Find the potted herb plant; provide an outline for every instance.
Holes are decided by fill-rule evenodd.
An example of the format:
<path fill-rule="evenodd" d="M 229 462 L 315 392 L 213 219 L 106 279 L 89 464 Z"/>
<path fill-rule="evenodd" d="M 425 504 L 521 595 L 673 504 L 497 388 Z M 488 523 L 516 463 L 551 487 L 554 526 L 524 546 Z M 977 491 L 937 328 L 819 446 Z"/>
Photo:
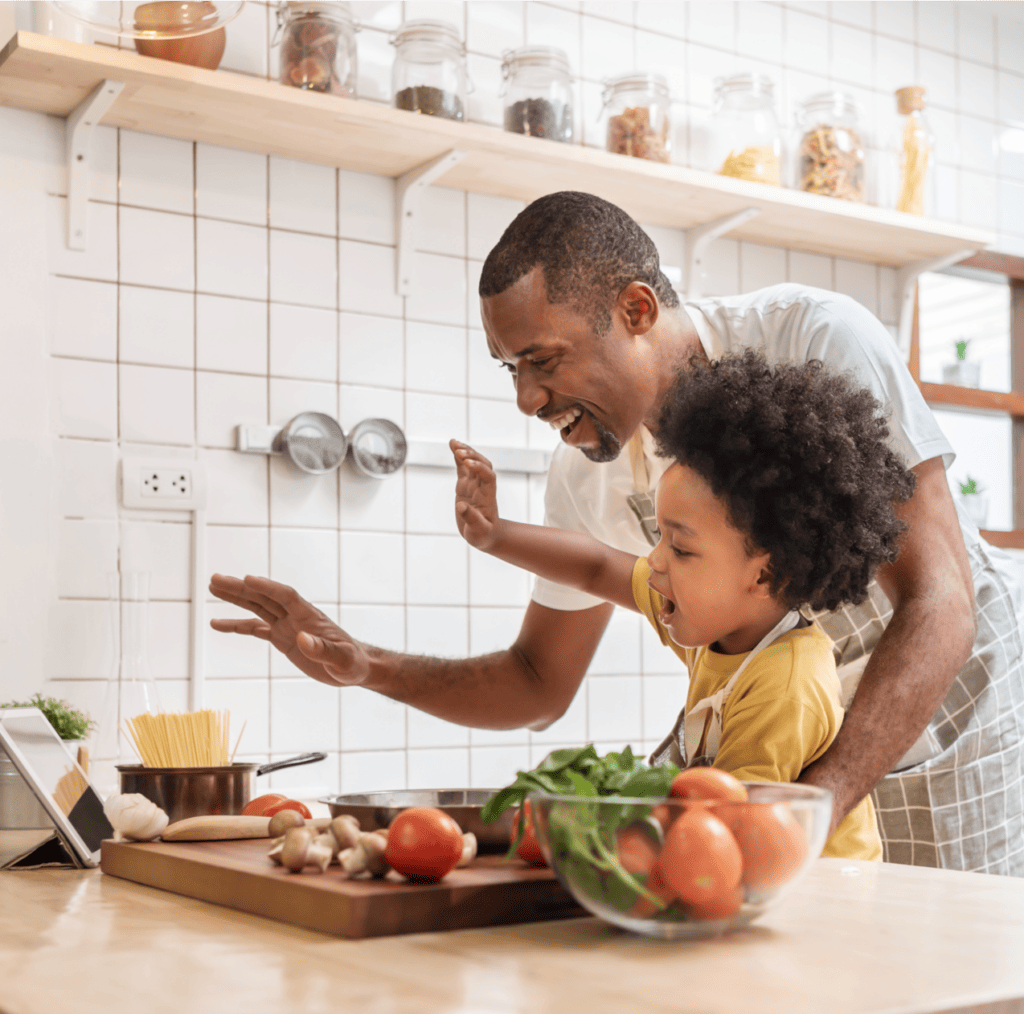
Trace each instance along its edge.
<path fill-rule="evenodd" d="M 27 701 L 10 701 L 0 705 L 0 707 L 36 707 L 44 714 L 63 741 L 80 741 L 86 738 L 96 724 L 87 714 L 73 707 L 66 701 L 50 697 L 44 697 L 39 692 Z"/>
<path fill-rule="evenodd" d="M 976 480 L 968 476 L 966 482 L 959 482 L 962 503 L 969 516 L 979 529 L 984 528 L 987 522 L 988 506 L 988 498 L 986 488 Z"/>
<path fill-rule="evenodd" d="M 943 383 L 966 387 L 978 388 L 980 379 L 980 364 L 976 362 L 970 362 L 966 360 L 967 351 L 970 341 L 966 339 L 961 339 L 955 343 L 957 358 L 952 364 L 946 364 L 943 368 Z"/>

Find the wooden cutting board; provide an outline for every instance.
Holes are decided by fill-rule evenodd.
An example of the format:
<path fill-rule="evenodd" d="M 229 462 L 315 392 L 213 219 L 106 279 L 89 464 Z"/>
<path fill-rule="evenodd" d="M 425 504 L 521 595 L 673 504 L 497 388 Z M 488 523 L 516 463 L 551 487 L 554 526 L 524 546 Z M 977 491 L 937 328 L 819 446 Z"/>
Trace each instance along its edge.
<path fill-rule="evenodd" d="M 326 933 L 354 939 L 584 916 L 588 915 L 561 886 L 550 869 L 528 866 L 517 859 L 505 864 L 502 856 L 479 856 L 470 867 L 454 870 L 437 883 L 348 880 L 339 867 L 332 866 L 322 875 L 314 866 L 295 874 L 267 860 L 268 839 L 204 842 L 102 842 L 101 868 L 105 874 Z"/>

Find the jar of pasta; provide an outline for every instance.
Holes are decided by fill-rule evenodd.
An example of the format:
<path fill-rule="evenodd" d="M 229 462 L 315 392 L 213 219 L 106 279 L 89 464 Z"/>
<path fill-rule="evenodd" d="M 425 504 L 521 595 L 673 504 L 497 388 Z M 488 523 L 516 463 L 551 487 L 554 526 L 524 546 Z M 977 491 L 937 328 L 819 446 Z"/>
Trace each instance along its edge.
<path fill-rule="evenodd" d="M 355 36 L 356 28 L 348 2 L 298 2 L 283 2 L 277 6 L 278 34 L 281 46 L 279 79 L 281 83 L 303 89 L 356 98 L 358 68 Z"/>
<path fill-rule="evenodd" d="M 781 186 L 782 142 L 780 126 L 774 109 L 773 82 L 766 74 L 742 73 L 725 78 L 716 78 L 712 121 L 710 127 L 710 170 L 731 177 Z"/>
<path fill-rule="evenodd" d="M 395 107 L 417 113 L 462 121 L 465 117 L 467 82 L 465 48 L 455 25 L 440 20 L 418 19 L 404 22 L 392 35 L 390 40 L 397 49 L 392 71 L 392 83 Z"/>
<path fill-rule="evenodd" d="M 670 113 L 671 99 L 665 78 L 660 74 L 636 72 L 604 80 L 603 111 L 606 127 L 606 146 L 608 151 L 665 163 L 671 160 Z"/>
<path fill-rule="evenodd" d="M 553 47 L 533 46 L 504 52 L 502 65 L 504 108 L 504 130 L 564 142 L 571 142 L 573 132 L 573 94 L 569 61 L 564 51 Z"/>
<path fill-rule="evenodd" d="M 864 145 L 860 133 L 858 109 L 850 95 L 839 91 L 829 91 L 812 96 L 798 108 L 797 125 L 801 138 L 797 155 L 797 188 L 809 192 L 857 202 L 864 201 Z"/>

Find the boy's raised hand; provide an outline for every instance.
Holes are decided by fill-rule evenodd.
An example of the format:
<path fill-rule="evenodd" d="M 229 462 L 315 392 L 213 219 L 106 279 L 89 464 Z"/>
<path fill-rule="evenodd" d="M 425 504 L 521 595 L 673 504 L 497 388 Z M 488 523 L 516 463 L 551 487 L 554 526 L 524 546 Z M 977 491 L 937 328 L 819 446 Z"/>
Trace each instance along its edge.
<path fill-rule="evenodd" d="M 461 535 L 470 545 L 482 551 L 489 552 L 498 540 L 500 521 L 496 498 L 496 475 L 490 462 L 468 445 L 452 439 L 449 445 L 454 455 L 457 469 L 457 477 L 455 509 L 457 526 Z"/>

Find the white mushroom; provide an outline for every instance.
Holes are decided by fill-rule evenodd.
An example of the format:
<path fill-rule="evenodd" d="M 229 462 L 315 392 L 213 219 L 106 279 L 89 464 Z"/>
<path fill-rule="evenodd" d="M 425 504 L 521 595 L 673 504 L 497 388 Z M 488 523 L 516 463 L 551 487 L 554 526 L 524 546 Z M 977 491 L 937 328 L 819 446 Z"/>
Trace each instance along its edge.
<path fill-rule="evenodd" d="M 281 854 L 282 865 L 294 872 L 298 872 L 306 865 L 308 850 L 313 838 L 311 830 L 305 827 L 292 827 L 285 834 Z"/>
<path fill-rule="evenodd" d="M 321 873 L 325 872 L 332 859 L 332 853 L 330 844 L 324 840 L 324 836 L 319 836 L 312 840 L 308 846 L 306 854 L 306 863 L 315 865 L 320 869 Z"/>
<path fill-rule="evenodd" d="M 384 853 L 387 843 L 384 837 L 376 833 L 363 833 L 354 847 L 339 854 L 339 861 L 350 877 L 369 872 L 373 877 L 383 877 L 390 868 L 384 857 Z"/>
<path fill-rule="evenodd" d="M 462 854 L 456 866 L 461 867 L 467 866 L 476 858 L 478 847 L 477 838 L 473 832 L 467 832 L 463 834 L 463 849 Z"/>
<path fill-rule="evenodd" d="M 156 839 L 168 824 L 168 814 L 145 796 L 135 793 L 130 794 L 114 794 L 107 798 L 103 807 L 104 813 L 115 831 L 127 838 L 140 841 Z"/>
<path fill-rule="evenodd" d="M 339 849 L 346 849 L 354 846 L 362 833 L 360 827 L 358 819 L 351 815 L 342 815 L 333 819 L 330 824 L 330 829 L 334 835 L 339 845 Z"/>
<path fill-rule="evenodd" d="M 302 814 L 292 809 L 284 809 L 271 816 L 268 829 L 270 836 L 275 837 L 284 835 L 289 828 L 305 826 L 305 819 Z"/>

